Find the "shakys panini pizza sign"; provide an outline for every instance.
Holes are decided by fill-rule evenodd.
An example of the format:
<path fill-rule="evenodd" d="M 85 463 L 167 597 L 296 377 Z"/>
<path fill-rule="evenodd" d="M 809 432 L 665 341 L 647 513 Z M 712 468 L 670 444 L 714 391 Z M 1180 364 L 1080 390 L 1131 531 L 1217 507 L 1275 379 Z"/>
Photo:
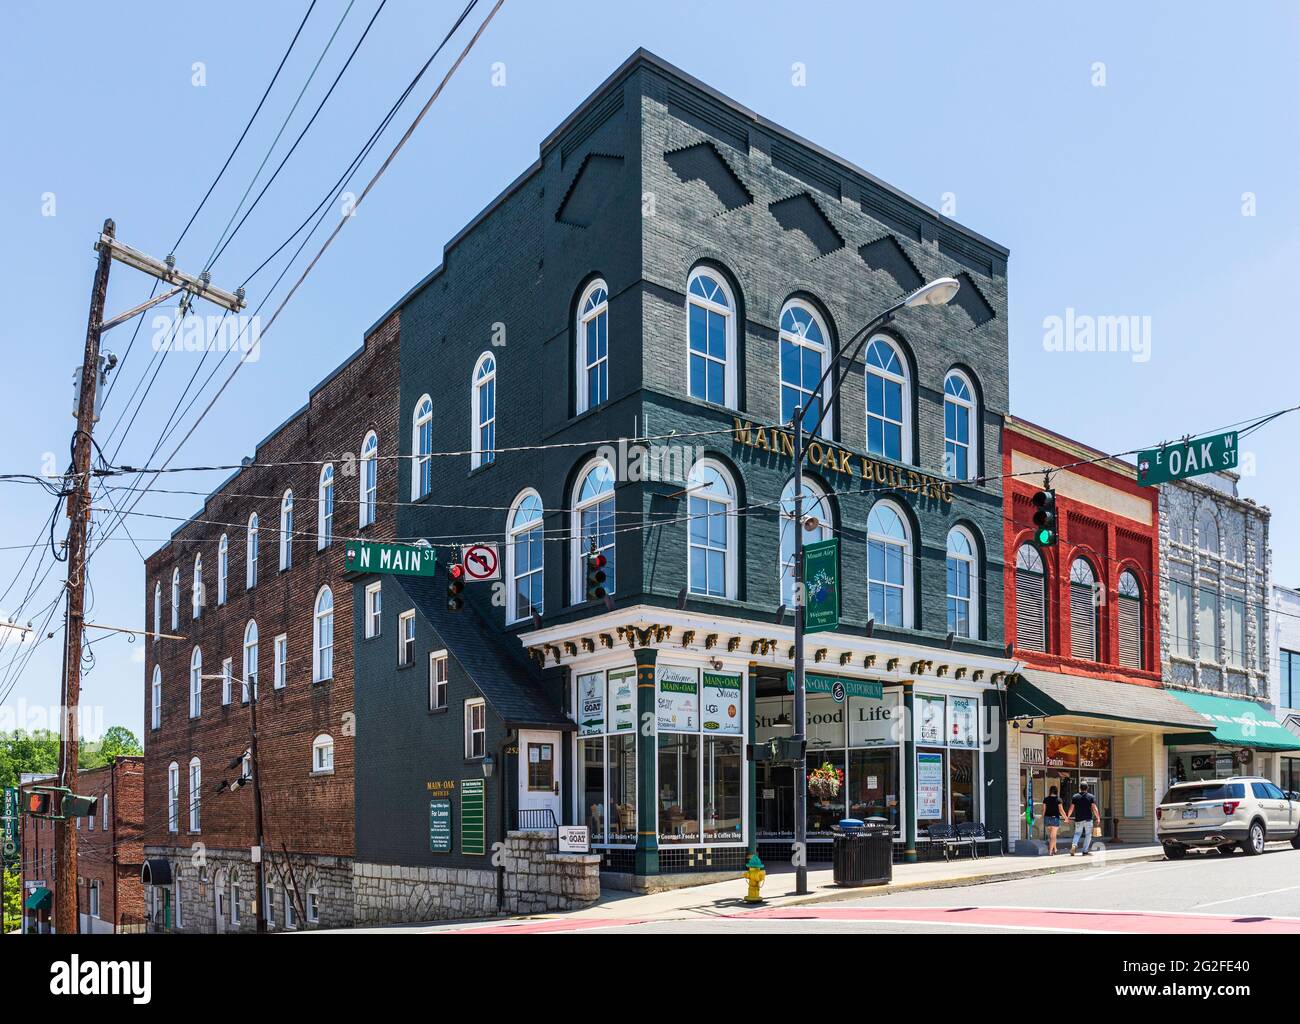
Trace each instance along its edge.
<path fill-rule="evenodd" d="M 864 482 L 950 503 L 954 500 L 951 482 L 925 473 L 907 469 L 816 440 L 807 442 L 807 458 L 811 465 L 842 476 L 861 478 Z M 733 417 L 733 439 L 735 443 L 793 459 L 794 453 L 794 439 L 791 432 L 782 428 L 760 425 Z"/>

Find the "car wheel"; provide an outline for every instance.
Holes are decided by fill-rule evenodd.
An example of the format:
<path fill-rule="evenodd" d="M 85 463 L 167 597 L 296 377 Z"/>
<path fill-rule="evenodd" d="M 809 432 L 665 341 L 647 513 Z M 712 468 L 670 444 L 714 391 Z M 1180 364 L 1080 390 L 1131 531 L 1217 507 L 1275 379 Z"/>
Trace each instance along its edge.
<path fill-rule="evenodd" d="M 1263 824 L 1258 821 L 1253 821 L 1250 826 L 1247 838 L 1241 845 L 1244 852 L 1250 856 L 1263 854 L 1265 846 L 1265 832 Z"/>
<path fill-rule="evenodd" d="M 1164 848 L 1164 853 L 1167 860 L 1180 860 L 1184 858 L 1187 852 L 1187 848 L 1179 845 L 1167 844 Z"/>
<path fill-rule="evenodd" d="M 1215 848 L 1220 855 L 1228 856 L 1234 854 L 1237 850 L 1236 844 L 1224 844 Z"/>
<path fill-rule="evenodd" d="M 1297 830 L 1296 835 L 1292 837 L 1291 842 L 1292 847 L 1296 849 L 1300 849 L 1300 830 Z"/>

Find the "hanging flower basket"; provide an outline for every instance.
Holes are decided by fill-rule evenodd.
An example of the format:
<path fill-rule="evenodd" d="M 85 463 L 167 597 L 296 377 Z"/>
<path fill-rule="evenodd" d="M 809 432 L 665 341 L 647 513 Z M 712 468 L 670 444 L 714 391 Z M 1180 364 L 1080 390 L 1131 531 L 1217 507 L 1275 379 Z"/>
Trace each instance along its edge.
<path fill-rule="evenodd" d="M 808 774 L 807 781 L 809 794 L 820 800 L 828 800 L 838 796 L 842 788 L 844 777 L 843 771 L 826 762 L 819 768 L 815 769 Z"/>

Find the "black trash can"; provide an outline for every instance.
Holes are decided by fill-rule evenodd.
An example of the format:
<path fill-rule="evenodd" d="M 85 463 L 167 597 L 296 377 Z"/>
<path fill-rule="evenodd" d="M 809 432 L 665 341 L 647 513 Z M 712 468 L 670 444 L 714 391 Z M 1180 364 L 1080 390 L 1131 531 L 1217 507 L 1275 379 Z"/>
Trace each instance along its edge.
<path fill-rule="evenodd" d="M 839 831 L 833 839 L 833 880 L 836 885 L 852 887 L 885 884 L 892 880 L 892 832 L 883 818 L 865 822 L 855 819 L 841 821 Z"/>

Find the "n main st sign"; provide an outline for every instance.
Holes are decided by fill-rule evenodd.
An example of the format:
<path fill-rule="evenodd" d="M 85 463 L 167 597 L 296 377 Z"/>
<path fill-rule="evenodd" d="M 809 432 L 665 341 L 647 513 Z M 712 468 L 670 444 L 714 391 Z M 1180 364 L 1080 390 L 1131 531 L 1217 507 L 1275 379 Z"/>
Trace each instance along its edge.
<path fill-rule="evenodd" d="M 436 576 L 436 550 L 430 546 L 351 542 L 346 545 L 345 554 L 346 571 L 361 573 L 383 573 L 427 577 Z"/>

